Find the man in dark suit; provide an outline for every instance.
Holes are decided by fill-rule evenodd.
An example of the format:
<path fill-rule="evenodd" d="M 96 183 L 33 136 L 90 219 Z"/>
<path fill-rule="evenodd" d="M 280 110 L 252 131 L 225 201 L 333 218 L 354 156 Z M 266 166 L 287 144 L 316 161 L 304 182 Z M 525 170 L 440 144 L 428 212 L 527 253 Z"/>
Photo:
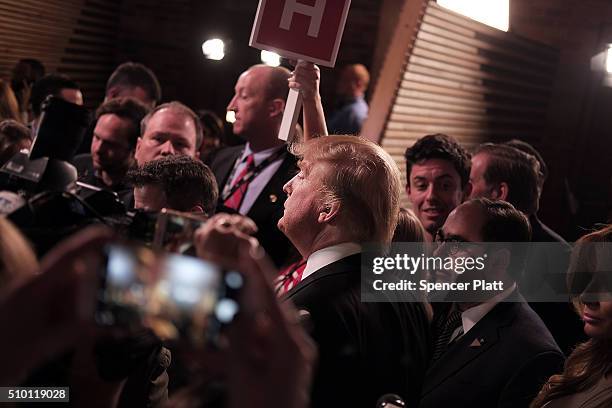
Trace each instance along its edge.
<path fill-rule="evenodd" d="M 569 353 L 578 342 L 586 340 L 581 325 L 565 292 L 565 275 L 568 265 L 570 246 L 565 240 L 538 219 L 539 201 L 547 171 L 544 163 L 533 148 L 524 142 L 514 141 L 507 144 L 486 143 L 479 146 L 473 155 L 470 179 L 473 187 L 471 197 L 483 197 L 507 201 L 528 216 L 531 227 L 531 239 L 532 245 L 527 256 L 525 271 L 518 283 L 522 293 L 530 303 L 530 305 L 543 320 L 564 352 Z"/>
<path fill-rule="evenodd" d="M 524 252 L 516 246 L 490 243 L 527 242 L 530 234 L 527 218 L 507 202 L 478 198 L 464 203 L 451 212 L 436 238 L 442 244 L 436 251 L 436 256 L 450 256 L 456 259 L 480 256 L 486 259 L 482 270 L 473 270 L 457 276 L 457 281 L 470 282 L 480 278 L 488 282 L 500 282 L 499 286 L 486 291 L 466 292 L 452 292 L 454 302 L 437 305 L 433 323 L 435 340 L 432 362 L 426 375 L 419 407 L 527 407 L 548 377 L 561 369 L 564 357 L 547 328 L 518 292 L 516 282 L 517 270 L 521 270 L 525 261 Z"/>
<path fill-rule="evenodd" d="M 298 147 L 300 172 L 284 186 L 287 196 L 284 213 L 278 225 L 299 251 L 307 263 L 277 279 L 277 291 L 290 290 L 282 295 L 307 315 L 311 334 L 319 349 L 319 363 L 315 374 L 311 399 L 313 407 L 372 407 L 380 396 L 389 393 L 399 394 L 414 406 L 417 401 L 428 356 L 428 321 L 424 304 L 416 302 L 396 304 L 388 302 L 370 303 L 361 302 L 361 243 L 374 242 L 389 245 L 397 222 L 401 189 L 400 173 L 392 158 L 379 146 L 363 139 L 350 136 L 332 136 L 313 139 Z"/>
<path fill-rule="evenodd" d="M 253 219 L 259 229 L 256 236 L 277 266 L 283 265 L 291 254 L 292 246 L 285 236 L 279 231 L 276 225 L 282 215 L 285 196 L 282 190 L 284 184 L 293 177 L 297 170 L 295 157 L 287 151 L 287 146 L 283 140 L 277 138 L 283 114 L 288 88 L 289 71 L 285 68 L 257 65 L 250 68 L 241 75 L 236 84 L 234 96 L 228 105 L 227 109 L 236 113 L 232 132 L 246 140 L 246 145 L 220 149 L 211 165 L 220 189 L 219 212 L 237 212 Z"/>

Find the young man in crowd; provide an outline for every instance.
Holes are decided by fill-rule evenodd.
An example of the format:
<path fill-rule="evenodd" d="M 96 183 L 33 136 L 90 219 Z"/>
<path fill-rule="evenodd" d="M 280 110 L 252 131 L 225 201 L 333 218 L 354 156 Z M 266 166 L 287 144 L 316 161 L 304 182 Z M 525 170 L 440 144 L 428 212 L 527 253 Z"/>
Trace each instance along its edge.
<path fill-rule="evenodd" d="M 470 161 L 469 154 L 452 138 L 443 134 L 426 135 L 405 151 L 407 179 L 406 191 L 413 209 L 426 231 L 426 239 L 431 242 L 437 231 L 444 223 L 449 213 L 469 196 L 471 189 L 469 181 L 470 169 Z"/>
<path fill-rule="evenodd" d="M 150 161 L 139 167 L 132 170 L 128 173 L 127 180 L 134 188 L 134 208 L 149 211 L 160 211 L 163 207 L 179 211 L 204 213 L 211 216 L 216 206 L 218 194 L 218 188 L 214 176 L 209 168 L 197 159 L 182 155 L 169 155 Z"/>
<path fill-rule="evenodd" d="M 131 195 L 131 187 L 125 183 L 125 177 L 128 169 L 134 165 L 134 154 L 137 140 L 140 134 L 140 122 L 148 112 L 148 108 L 133 98 L 120 98 L 110 100 L 102 104 L 96 112 L 96 126 L 93 133 L 93 139 L 91 145 L 90 154 L 83 154 L 76 156 L 73 162 L 79 174 L 79 181 L 116 192 L 121 200 L 125 202 Z"/>

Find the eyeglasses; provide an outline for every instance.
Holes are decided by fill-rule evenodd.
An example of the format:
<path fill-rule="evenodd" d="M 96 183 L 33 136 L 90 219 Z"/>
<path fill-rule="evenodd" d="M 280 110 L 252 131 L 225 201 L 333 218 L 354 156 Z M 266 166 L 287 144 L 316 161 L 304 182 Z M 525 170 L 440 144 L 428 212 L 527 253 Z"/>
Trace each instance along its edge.
<path fill-rule="evenodd" d="M 440 246 L 445 245 L 447 250 L 450 255 L 453 255 L 457 253 L 462 249 L 462 244 L 471 242 L 461 237 L 456 235 L 452 235 L 445 237 L 443 232 L 440 228 L 436 233 L 434 237 L 434 242 L 440 244 Z"/>

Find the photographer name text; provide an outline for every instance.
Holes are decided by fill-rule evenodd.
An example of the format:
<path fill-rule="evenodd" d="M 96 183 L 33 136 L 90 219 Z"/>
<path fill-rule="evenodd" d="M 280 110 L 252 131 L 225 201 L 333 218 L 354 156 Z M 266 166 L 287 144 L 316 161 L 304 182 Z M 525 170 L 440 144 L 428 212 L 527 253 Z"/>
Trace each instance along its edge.
<path fill-rule="evenodd" d="M 424 291 L 428 293 L 436 291 L 496 291 L 501 292 L 505 289 L 502 281 L 488 281 L 481 279 L 477 279 L 470 282 L 430 282 L 424 279 L 417 282 L 408 280 L 403 280 L 392 282 L 386 282 L 380 279 L 373 281 L 372 286 L 375 291 Z"/>

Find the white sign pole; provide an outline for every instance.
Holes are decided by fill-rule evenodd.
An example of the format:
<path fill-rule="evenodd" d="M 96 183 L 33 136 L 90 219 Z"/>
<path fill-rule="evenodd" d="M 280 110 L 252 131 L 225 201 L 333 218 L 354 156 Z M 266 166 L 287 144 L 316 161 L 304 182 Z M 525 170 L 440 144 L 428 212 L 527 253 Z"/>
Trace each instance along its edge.
<path fill-rule="evenodd" d="M 299 90 L 289 89 L 288 97 L 287 98 L 282 120 L 278 136 L 279 139 L 286 141 L 293 137 L 298 119 L 301 112 L 302 104 L 302 96 Z"/>

